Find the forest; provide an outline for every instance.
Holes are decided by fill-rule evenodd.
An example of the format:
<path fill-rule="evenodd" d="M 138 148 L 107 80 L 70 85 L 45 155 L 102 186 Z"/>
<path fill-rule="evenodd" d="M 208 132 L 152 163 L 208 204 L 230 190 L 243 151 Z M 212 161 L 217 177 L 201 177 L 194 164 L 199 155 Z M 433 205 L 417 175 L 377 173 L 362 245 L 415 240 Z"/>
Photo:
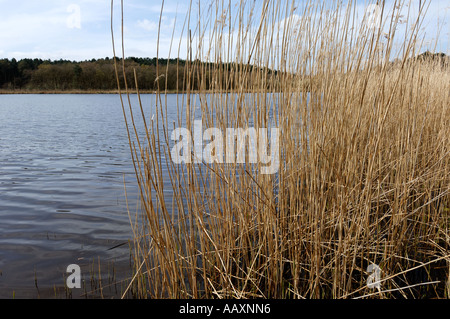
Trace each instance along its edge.
<path fill-rule="evenodd" d="M 47 60 L 26 58 L 21 60 L 11 59 L 0 59 L 0 91 L 60 91 L 83 90 L 89 91 L 94 90 L 100 91 L 117 90 L 117 81 L 113 58 L 106 58 L 86 60 L 81 62 L 65 60 Z M 139 58 L 129 57 L 124 62 L 128 88 L 135 88 L 134 71 L 136 71 L 139 88 L 143 90 L 156 90 L 157 71 L 156 69 L 157 61 L 160 66 L 160 74 L 167 73 L 167 79 L 159 83 L 161 89 L 176 90 L 177 70 L 182 73 L 186 61 L 171 59 Z M 123 78 L 122 59 L 116 58 L 120 69 L 118 73 L 121 85 L 124 86 Z"/>
<path fill-rule="evenodd" d="M 287 80 L 294 75 L 281 71 L 260 68 L 250 64 L 234 63 L 208 63 L 195 60 L 190 62 L 182 59 L 148 58 L 129 57 L 124 59 L 105 58 L 80 61 L 61 60 L 48 60 L 24 58 L 20 60 L 0 58 L 0 93 L 68 92 L 68 93 L 77 91 L 95 93 L 116 91 L 118 87 L 117 79 L 121 88 L 125 89 L 124 74 L 127 80 L 126 85 L 129 89 L 136 89 L 136 81 L 140 92 L 148 91 L 165 90 L 175 92 L 179 92 L 189 86 L 193 90 L 201 89 L 205 90 L 218 89 L 232 90 L 250 88 L 253 81 L 261 81 L 265 82 L 264 86 L 271 91 L 277 91 L 280 87 L 280 81 Z M 422 61 L 440 61 L 443 67 L 449 67 L 450 57 L 442 53 L 431 53 L 427 51 L 413 58 L 408 58 L 409 62 Z M 302 84 L 309 88 L 316 81 L 314 76 L 307 75 L 303 77 Z M 390 62 L 391 66 L 402 65 L 400 60 Z M 116 60 L 118 68 L 117 76 L 113 60 Z M 197 80 L 201 78 L 202 84 Z"/>
<path fill-rule="evenodd" d="M 93 59 L 79 62 L 67 60 L 47 60 L 26 58 L 21 60 L 11 59 L 0 59 L 0 93 L 67 92 L 77 91 L 92 92 L 114 91 L 118 88 L 117 78 L 121 88 L 125 88 L 124 73 L 127 80 L 126 85 L 129 89 L 136 89 L 136 80 L 140 91 L 153 91 L 157 90 L 180 91 L 185 87 L 189 78 L 189 87 L 194 90 L 199 89 L 200 85 L 205 89 L 211 89 L 212 83 L 217 87 L 232 89 L 238 84 L 251 81 L 251 79 L 241 79 L 238 74 L 243 70 L 260 71 L 250 73 L 267 75 L 276 75 L 277 71 L 259 69 L 247 64 L 215 63 L 207 63 L 196 60 L 189 63 L 183 59 L 145 58 L 129 57 L 124 60 L 116 58 L 118 68 L 118 78 L 115 71 L 114 58 Z M 232 72 L 234 80 L 225 80 L 225 74 L 230 75 Z M 198 83 L 197 79 L 200 78 L 200 72 L 204 83 Z M 189 65 L 189 70 L 185 67 Z"/>

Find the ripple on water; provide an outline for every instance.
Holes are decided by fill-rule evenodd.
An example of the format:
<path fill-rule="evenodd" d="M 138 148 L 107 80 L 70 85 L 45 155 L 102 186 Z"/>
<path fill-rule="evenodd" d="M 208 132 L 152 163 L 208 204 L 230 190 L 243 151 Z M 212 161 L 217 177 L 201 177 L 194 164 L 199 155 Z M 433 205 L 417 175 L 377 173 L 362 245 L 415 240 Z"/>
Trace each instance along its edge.
<path fill-rule="evenodd" d="M 22 287 L 25 294 L 35 295 L 35 277 L 41 287 L 61 286 L 67 264 L 87 261 L 99 257 L 103 260 L 125 260 L 128 266 L 129 250 L 127 245 L 108 251 L 112 247 L 130 239 L 132 235 L 124 193 L 124 173 L 127 184 L 127 193 L 131 200 L 137 198 L 134 171 L 131 160 L 120 101 L 116 95 L 1 95 L 0 101 L 0 297 L 11 297 L 12 290 L 19 291 Z"/>

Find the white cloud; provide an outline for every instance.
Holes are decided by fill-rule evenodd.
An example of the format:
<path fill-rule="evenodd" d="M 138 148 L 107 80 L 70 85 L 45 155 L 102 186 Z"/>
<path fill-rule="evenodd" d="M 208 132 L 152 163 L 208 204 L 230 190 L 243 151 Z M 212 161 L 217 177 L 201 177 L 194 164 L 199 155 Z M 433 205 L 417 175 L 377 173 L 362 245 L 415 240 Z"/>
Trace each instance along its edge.
<path fill-rule="evenodd" d="M 147 19 L 139 20 L 137 21 L 136 25 L 140 28 L 146 31 L 151 32 L 157 32 L 159 27 L 159 18 L 156 20 L 152 21 Z M 163 16 L 161 19 L 161 26 L 160 30 L 165 33 L 167 32 L 171 32 L 175 24 L 175 18 L 169 19 L 168 20 L 167 16 Z"/>
<path fill-rule="evenodd" d="M 98 58 L 112 55 L 110 20 L 110 0 L 54 0 L 38 1 L 28 0 L 14 1 L 0 0 L 0 57 L 18 58 L 27 57 L 82 59 Z M 152 57 L 156 55 L 156 40 L 158 35 L 160 7 L 162 1 L 135 0 L 124 2 L 125 46 L 127 56 L 147 56 Z M 182 35 L 181 28 L 184 24 L 188 8 L 188 2 L 176 0 L 165 0 L 161 28 L 159 51 L 160 57 L 168 55 L 172 32 L 175 28 L 171 57 L 175 57 L 181 40 L 180 56 L 184 57 L 186 49 L 186 26 Z M 448 51 L 448 23 L 450 19 L 450 9 L 447 0 L 432 0 L 423 27 L 428 42 L 432 40 L 440 26 L 441 30 L 441 47 Z M 71 4 L 79 6 L 81 29 L 67 27 L 68 19 L 73 12 L 66 11 Z M 120 1 L 116 0 L 114 4 L 114 34 L 117 40 L 116 51 L 120 43 L 120 24 L 121 20 Z M 209 14 L 215 14 L 215 10 L 205 6 L 212 1 L 201 0 L 201 9 L 210 10 L 202 19 L 204 28 L 208 25 Z M 301 20 L 301 10 L 297 10 L 287 20 L 278 22 L 281 28 L 289 19 L 292 26 Z M 213 36 L 206 31 L 203 46 L 204 51 L 209 50 L 209 42 L 214 42 Z M 195 0 L 192 11 L 191 24 L 195 25 L 198 8 Z M 222 36 L 224 43 L 220 50 L 228 50 L 226 39 L 229 35 L 226 27 Z M 358 0 L 357 7 L 358 21 L 362 21 L 363 5 Z M 231 29 L 233 42 L 239 40 L 235 29 Z M 386 7 L 391 8 L 394 0 L 386 0 Z M 215 52 L 211 51 L 202 53 L 214 58 Z M 199 33 L 192 28 L 195 42 Z M 250 33 L 254 36 L 254 30 L 250 29 Z M 232 20 L 238 19 L 233 15 Z M 254 16 L 253 21 L 259 20 Z M 237 43 L 232 43 L 233 48 Z"/>
<path fill-rule="evenodd" d="M 145 19 L 143 20 L 139 20 L 137 21 L 137 25 L 138 27 L 143 29 L 147 31 L 157 31 L 158 29 L 158 23 L 153 21 L 147 20 L 149 19 Z"/>

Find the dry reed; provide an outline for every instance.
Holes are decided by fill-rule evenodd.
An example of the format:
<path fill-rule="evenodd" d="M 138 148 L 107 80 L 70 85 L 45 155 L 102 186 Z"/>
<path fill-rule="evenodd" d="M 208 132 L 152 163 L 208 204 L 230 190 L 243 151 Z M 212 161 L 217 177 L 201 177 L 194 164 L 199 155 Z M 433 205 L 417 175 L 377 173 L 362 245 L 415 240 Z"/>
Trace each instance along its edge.
<path fill-rule="evenodd" d="M 356 19 L 356 2 L 307 1 L 295 8 L 292 2 L 266 0 L 262 3 L 214 1 L 203 10 L 192 5 L 184 23 L 184 33 L 188 34 L 187 63 L 179 79 L 183 91 L 178 94 L 178 123 L 168 123 L 167 93 L 158 88 L 155 96 L 156 114 L 152 119 L 145 116 L 145 104 L 133 108 L 129 95 L 138 92 L 119 87 L 131 147 L 140 193 L 140 211 L 131 220 L 135 234 L 135 275 L 129 287 L 138 298 L 444 298 L 449 297 L 450 121 L 449 97 L 450 77 L 448 65 L 432 59 L 416 62 L 420 26 L 428 4 L 424 0 L 418 17 L 408 17 L 405 34 L 395 34 L 405 2 L 396 0 L 393 9 L 382 6 L 385 35 Z M 171 133 L 175 126 L 190 128 L 199 110 L 205 127 L 232 127 L 279 128 L 280 167 L 275 175 L 260 174 L 261 165 L 207 163 L 175 164 L 171 158 Z M 369 289 L 367 268 L 372 262 L 381 268 L 379 289 Z M 158 76 L 163 77 L 167 69 L 165 65 L 158 65 Z M 140 135 L 136 121 L 142 121 L 147 129 Z M 393 47 L 400 48 L 397 62 L 393 63 Z M 198 10 L 198 21 L 189 21 Z"/>

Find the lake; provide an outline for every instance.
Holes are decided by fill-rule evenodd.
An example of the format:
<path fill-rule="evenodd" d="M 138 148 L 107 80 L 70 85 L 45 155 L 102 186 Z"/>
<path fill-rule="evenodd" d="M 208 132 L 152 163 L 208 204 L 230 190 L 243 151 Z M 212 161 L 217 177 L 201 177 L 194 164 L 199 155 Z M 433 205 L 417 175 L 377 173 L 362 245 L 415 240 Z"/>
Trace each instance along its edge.
<path fill-rule="evenodd" d="M 137 210 L 138 191 L 119 94 L 13 94 L 0 96 L 0 298 L 64 297 L 68 265 L 79 264 L 86 289 L 73 289 L 71 297 L 84 297 L 89 290 L 91 278 L 101 278 L 106 282 L 114 281 L 126 285 L 125 280 L 133 275 L 130 265 L 130 247 L 127 243 L 133 239 L 128 210 L 134 215 Z M 185 110 L 176 108 L 185 104 L 184 95 L 169 94 L 163 97 L 163 104 L 167 106 L 167 126 L 171 127 L 178 123 L 178 112 L 184 114 Z M 155 94 L 143 94 L 141 99 L 148 125 L 155 116 Z M 168 211 L 177 212 L 177 208 L 172 206 L 172 187 L 167 169 L 162 167 L 165 200 Z M 136 94 L 130 96 L 139 136 L 144 137 L 145 131 Z M 193 99 L 193 119 L 202 119 L 198 94 Z M 116 288 L 108 294 L 118 297 L 125 287 Z M 269 105 L 276 102 L 276 96 L 268 94 Z M 236 107 L 237 99 L 232 99 L 228 110 Z M 211 105 L 215 97 L 209 94 L 206 102 Z M 163 128 L 160 124 L 159 135 L 163 139 Z M 130 112 L 126 111 L 127 118 L 130 123 Z M 253 124 L 250 114 L 247 123 Z M 123 96 L 124 102 L 128 103 L 127 97 Z M 181 128 L 186 123 L 182 119 Z M 170 141 L 171 148 L 175 141 Z"/>
<path fill-rule="evenodd" d="M 119 274 L 130 276 L 130 249 L 128 245 L 112 248 L 133 238 L 126 203 L 124 185 L 125 180 L 131 211 L 136 210 L 137 190 L 120 99 L 116 94 L 27 95 L 0 95 L 0 298 L 29 298 L 53 296 L 55 287 L 64 287 L 67 267 L 70 263 L 80 265 L 83 278 L 89 279 L 93 275 L 86 272 L 99 262 L 102 266 L 101 276 L 108 276 L 108 270 L 103 269 L 106 265 L 115 271 L 117 281 Z M 150 104 L 151 95 L 143 95 L 142 102 Z"/>

